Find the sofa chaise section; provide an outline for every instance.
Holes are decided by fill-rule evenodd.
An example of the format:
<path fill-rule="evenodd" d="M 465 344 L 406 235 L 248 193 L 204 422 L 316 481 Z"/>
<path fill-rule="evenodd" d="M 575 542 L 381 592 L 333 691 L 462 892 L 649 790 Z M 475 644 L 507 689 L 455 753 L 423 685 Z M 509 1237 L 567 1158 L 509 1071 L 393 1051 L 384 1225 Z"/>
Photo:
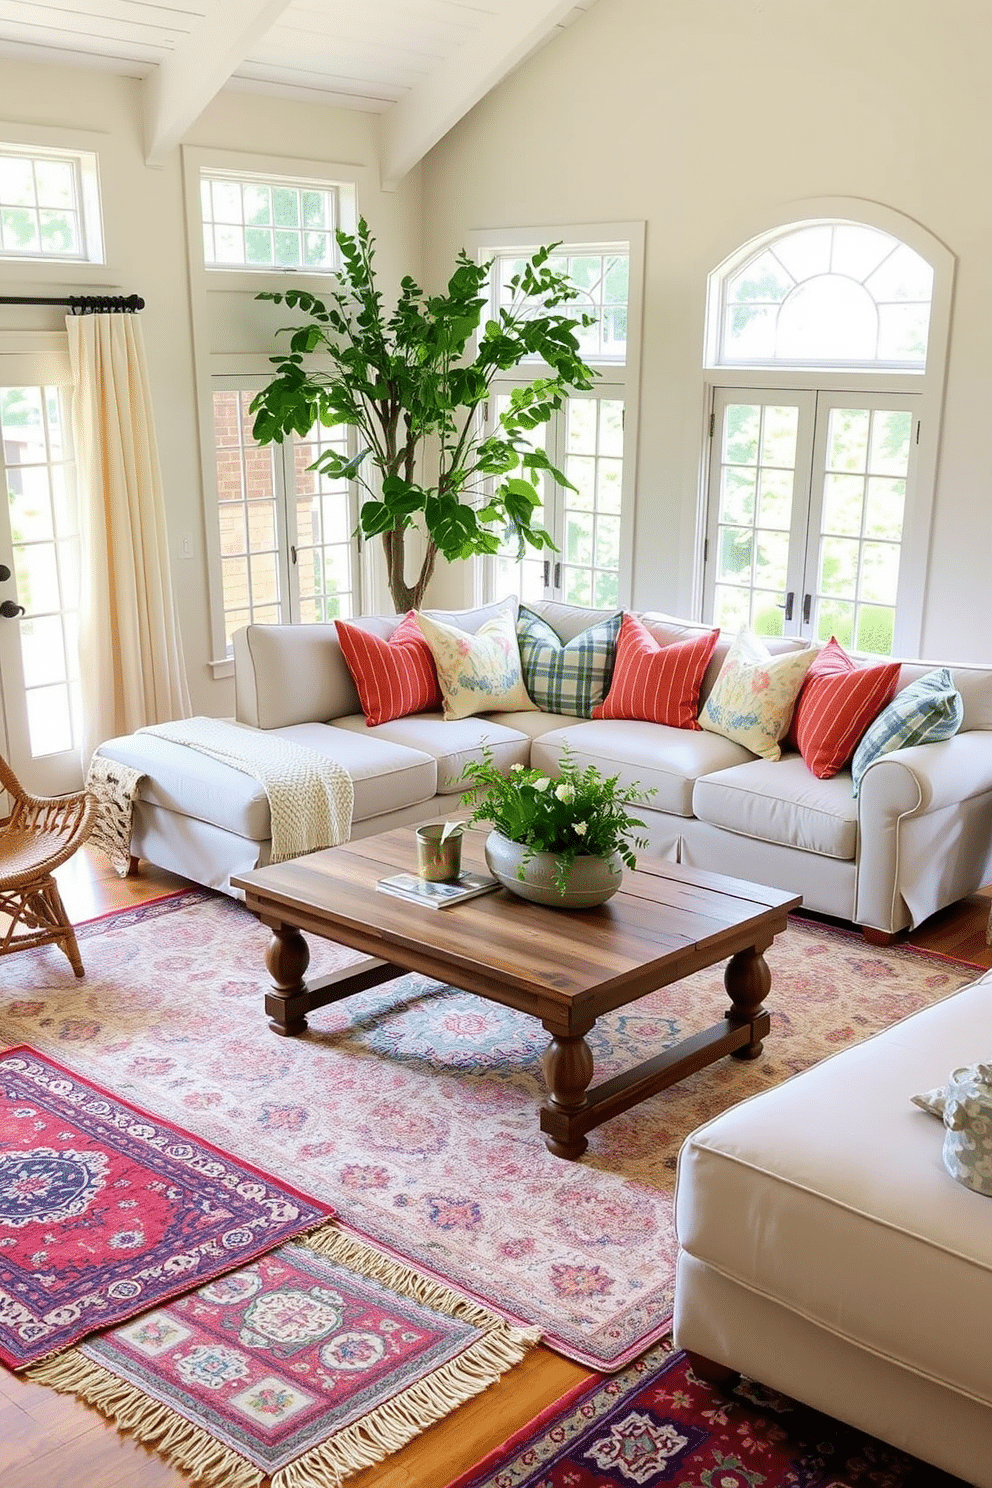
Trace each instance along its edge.
<path fill-rule="evenodd" d="M 759 1380 L 984 1488 L 992 1488 L 992 1376 L 988 1364 L 988 1319 L 992 1310 L 992 1200 L 957 1182 L 942 1165 L 943 1122 L 913 1105 L 911 1098 L 945 1084 L 952 1070 L 987 1056 L 992 1012 L 992 972 L 969 987 L 723 1113 L 688 1136 L 679 1157 L 675 1209 L 679 1248 L 673 1334 L 677 1345 L 699 1356 L 703 1373 L 714 1364 Z"/>

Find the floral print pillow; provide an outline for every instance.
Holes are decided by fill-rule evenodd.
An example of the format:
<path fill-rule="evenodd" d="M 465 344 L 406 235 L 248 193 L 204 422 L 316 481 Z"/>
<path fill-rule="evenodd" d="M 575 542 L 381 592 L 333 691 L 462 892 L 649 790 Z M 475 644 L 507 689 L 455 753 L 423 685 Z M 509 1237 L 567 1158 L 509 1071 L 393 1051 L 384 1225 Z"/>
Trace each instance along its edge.
<path fill-rule="evenodd" d="M 516 630 L 516 601 L 511 599 L 502 610 L 471 633 L 416 612 L 416 619 L 432 652 L 442 693 L 445 719 L 456 719 L 492 712 L 537 711 L 537 706 L 529 696 L 523 679 Z"/>
<path fill-rule="evenodd" d="M 777 760 L 781 754 L 780 741 L 788 730 L 799 691 L 819 648 L 813 647 L 773 656 L 757 635 L 745 624 L 735 639 L 699 716 L 700 727 L 728 738 L 766 759 Z"/>

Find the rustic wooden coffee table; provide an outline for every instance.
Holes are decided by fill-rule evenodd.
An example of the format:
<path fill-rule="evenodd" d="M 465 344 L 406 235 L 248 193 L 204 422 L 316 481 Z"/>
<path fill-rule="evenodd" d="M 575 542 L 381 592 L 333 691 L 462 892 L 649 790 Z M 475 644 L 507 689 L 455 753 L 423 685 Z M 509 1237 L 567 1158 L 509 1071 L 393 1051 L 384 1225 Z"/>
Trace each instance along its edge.
<path fill-rule="evenodd" d="M 802 898 L 742 881 L 655 860 L 644 860 L 607 904 L 586 911 L 562 911 L 527 902 L 502 889 L 438 911 L 376 891 L 378 878 L 413 867 L 415 856 L 413 829 L 400 829 L 231 878 L 245 892 L 247 906 L 273 931 L 265 962 L 274 984 L 264 1000 L 273 1032 L 291 1036 L 307 1029 L 307 1013 L 413 970 L 539 1018 L 551 1039 L 542 1063 L 548 1094 L 540 1113 L 540 1126 L 550 1152 L 574 1160 L 587 1149 L 587 1131 L 727 1054 L 747 1060 L 759 1056 L 771 1019 L 762 1005 L 771 982 L 764 954 Z M 725 959 L 724 983 L 731 1003 L 721 1023 L 688 1037 L 631 1070 L 590 1090 L 594 1062 L 586 1037 L 599 1016 Z M 369 958 L 308 984 L 305 978 L 310 954 L 303 931 L 367 953 Z M 482 833 L 467 833 L 463 850 L 464 867 L 485 871 Z"/>

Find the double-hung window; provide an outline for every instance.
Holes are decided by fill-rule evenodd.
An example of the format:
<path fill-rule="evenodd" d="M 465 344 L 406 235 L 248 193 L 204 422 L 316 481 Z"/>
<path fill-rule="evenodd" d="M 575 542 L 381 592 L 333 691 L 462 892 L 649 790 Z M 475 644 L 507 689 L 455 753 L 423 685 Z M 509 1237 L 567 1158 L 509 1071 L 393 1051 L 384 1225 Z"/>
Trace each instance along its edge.
<path fill-rule="evenodd" d="M 795 223 L 746 246 L 711 276 L 708 324 L 708 358 L 711 404 L 704 557 L 704 615 L 727 629 L 746 623 L 763 635 L 795 635 L 826 642 L 832 634 L 847 648 L 876 655 L 915 654 L 919 642 L 939 411 L 943 385 L 951 264 L 947 251 L 916 228 L 887 216 L 886 227 L 838 218 Z"/>
<path fill-rule="evenodd" d="M 592 315 L 592 324 L 578 329 L 582 357 L 597 375 L 590 391 L 571 394 L 549 423 L 537 426 L 532 435 L 570 484 L 563 488 L 542 472 L 538 489 L 543 500 L 534 520 L 550 532 L 556 549 L 526 550 L 522 558 L 510 543 L 479 565 L 481 599 L 516 593 L 522 600 L 552 598 L 571 603 L 611 609 L 626 601 L 630 594 L 633 499 L 634 416 L 639 360 L 643 224 L 623 224 L 604 228 L 548 228 L 540 234 L 482 234 L 474 244 L 481 258 L 492 258 L 491 303 L 494 310 L 510 305 L 510 282 L 537 247 L 562 239 L 548 265 L 567 274 L 576 287 L 575 312 Z M 512 390 L 548 373 L 537 361 L 520 365 L 515 372 L 493 382 L 486 420 L 491 429 L 509 405 Z"/>
<path fill-rule="evenodd" d="M 216 514 L 224 640 L 230 656 L 233 631 L 249 623 L 327 622 L 360 612 L 359 580 L 353 538 L 357 517 L 355 492 L 351 483 L 331 480 L 308 468 L 330 446 L 344 452 L 349 448 L 347 430 L 315 426 L 306 437 L 261 447 L 253 438 L 249 407 L 257 388 L 238 386 L 236 378 L 214 378 L 213 405 L 216 488 Z"/>

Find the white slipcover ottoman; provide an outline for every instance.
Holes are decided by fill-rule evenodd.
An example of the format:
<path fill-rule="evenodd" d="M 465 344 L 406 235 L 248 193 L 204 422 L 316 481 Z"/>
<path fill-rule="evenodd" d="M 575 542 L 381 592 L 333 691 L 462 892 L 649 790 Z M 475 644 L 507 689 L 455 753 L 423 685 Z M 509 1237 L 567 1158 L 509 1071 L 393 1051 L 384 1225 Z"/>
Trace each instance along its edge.
<path fill-rule="evenodd" d="M 964 990 L 724 1113 L 688 1136 L 679 1156 L 675 1211 L 679 1246 L 673 1333 L 677 1346 L 760 1381 L 984 1488 L 992 1488 L 992 1201 L 957 1182 L 942 1166 L 943 1124 L 911 1103 L 910 1097 L 944 1084 L 952 1070 L 992 1056 L 992 971 Z"/>

